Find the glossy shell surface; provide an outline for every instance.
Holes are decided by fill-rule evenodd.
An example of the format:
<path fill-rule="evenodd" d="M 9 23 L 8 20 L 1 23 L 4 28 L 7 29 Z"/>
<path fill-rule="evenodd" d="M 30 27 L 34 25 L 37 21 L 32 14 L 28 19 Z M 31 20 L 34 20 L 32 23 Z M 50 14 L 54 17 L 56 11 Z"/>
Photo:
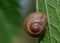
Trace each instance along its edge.
<path fill-rule="evenodd" d="M 45 13 L 39 12 L 34 12 L 30 13 L 25 19 L 24 24 L 24 29 L 28 35 L 29 34 L 31 37 L 38 37 L 42 35 L 42 33 L 43 35 L 46 29 L 45 28 L 46 15 Z"/>

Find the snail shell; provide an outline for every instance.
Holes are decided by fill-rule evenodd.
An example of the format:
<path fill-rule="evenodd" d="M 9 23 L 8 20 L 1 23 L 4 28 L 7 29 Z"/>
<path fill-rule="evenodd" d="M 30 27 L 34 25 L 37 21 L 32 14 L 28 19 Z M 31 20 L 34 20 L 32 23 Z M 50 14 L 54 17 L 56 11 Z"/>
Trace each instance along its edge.
<path fill-rule="evenodd" d="M 26 32 L 28 34 L 33 37 L 38 37 L 42 35 L 45 31 L 45 27 L 46 15 L 44 13 L 40 12 L 34 12 L 30 13 L 25 19 L 24 24 L 24 29 Z"/>

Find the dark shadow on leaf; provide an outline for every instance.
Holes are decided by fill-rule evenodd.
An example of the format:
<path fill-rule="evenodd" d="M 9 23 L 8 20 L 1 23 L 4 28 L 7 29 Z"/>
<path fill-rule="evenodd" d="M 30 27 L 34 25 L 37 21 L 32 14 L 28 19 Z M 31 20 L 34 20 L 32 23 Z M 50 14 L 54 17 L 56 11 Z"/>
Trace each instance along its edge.
<path fill-rule="evenodd" d="M 42 36 L 38 37 L 38 43 L 40 43 L 43 39 L 45 35 L 45 32 Z"/>
<path fill-rule="evenodd" d="M 41 42 L 44 38 L 45 37 L 46 30 L 45 33 L 42 36 L 38 37 L 38 43 L 41 43 Z M 46 19 L 46 26 L 48 26 L 48 23 Z M 46 27 L 47 28 L 47 27 Z M 46 29 L 47 30 L 47 29 Z"/>

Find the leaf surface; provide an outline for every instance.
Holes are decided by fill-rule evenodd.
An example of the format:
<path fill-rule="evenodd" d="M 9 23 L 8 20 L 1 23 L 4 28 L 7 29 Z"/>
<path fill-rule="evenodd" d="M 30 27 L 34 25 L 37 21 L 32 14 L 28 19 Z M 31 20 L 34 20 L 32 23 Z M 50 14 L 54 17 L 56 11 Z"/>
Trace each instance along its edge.
<path fill-rule="evenodd" d="M 46 32 L 44 38 L 39 42 L 42 43 L 60 43 L 60 0 L 38 0 L 38 11 L 41 12 L 45 12 L 47 15 L 47 19 Z"/>

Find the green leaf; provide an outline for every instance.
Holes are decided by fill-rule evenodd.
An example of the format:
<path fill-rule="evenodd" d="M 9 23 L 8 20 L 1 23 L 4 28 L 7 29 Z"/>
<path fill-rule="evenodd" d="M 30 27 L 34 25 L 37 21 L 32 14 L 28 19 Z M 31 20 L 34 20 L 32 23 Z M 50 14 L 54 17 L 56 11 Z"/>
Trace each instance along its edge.
<path fill-rule="evenodd" d="M 38 11 L 41 12 L 45 12 L 47 15 L 47 20 L 48 18 L 46 28 L 46 32 L 43 39 L 38 41 L 40 41 L 40 43 L 60 43 L 60 0 L 38 0 Z M 39 37 L 39 39 L 40 39 L 40 38 Z"/>

